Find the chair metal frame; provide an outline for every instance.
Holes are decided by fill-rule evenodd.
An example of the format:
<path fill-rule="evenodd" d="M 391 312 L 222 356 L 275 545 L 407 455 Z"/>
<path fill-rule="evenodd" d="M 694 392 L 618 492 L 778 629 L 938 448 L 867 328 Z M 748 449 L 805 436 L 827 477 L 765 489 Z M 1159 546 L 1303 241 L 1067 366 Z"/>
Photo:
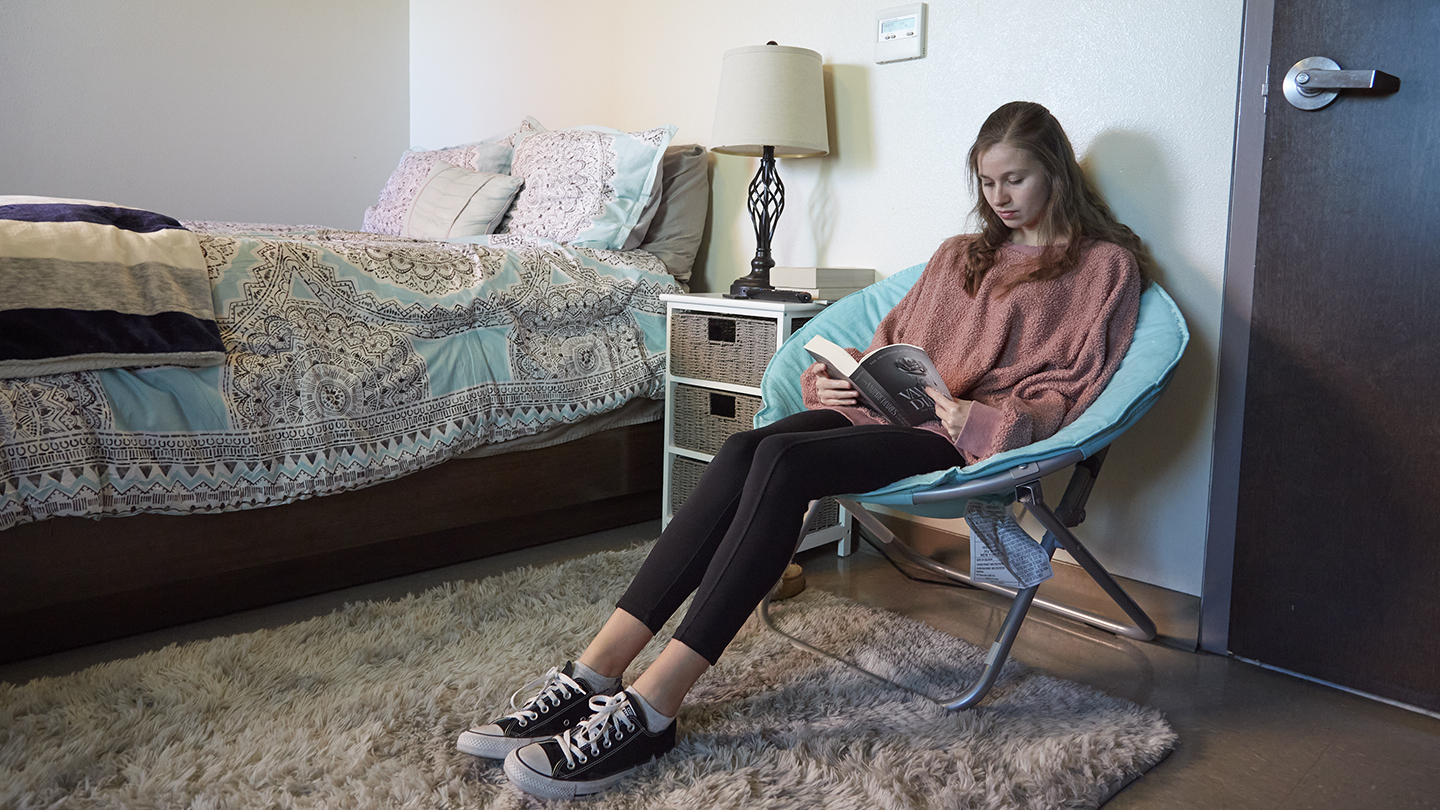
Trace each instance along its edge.
<path fill-rule="evenodd" d="M 957 484 L 913 493 L 915 504 L 934 503 L 997 494 L 1013 487 L 1015 496 L 1046 530 L 1041 544 L 1049 556 L 1062 546 L 1134 623 L 1125 625 L 1096 613 L 1037 596 L 1039 585 L 1019 590 L 974 580 L 966 573 L 917 552 L 893 534 L 881 521 L 854 499 L 842 497 L 835 499 L 870 533 L 909 562 L 948 579 L 1013 598 L 1011 606 L 987 656 L 983 671 L 966 691 L 950 700 L 925 697 L 953 712 L 977 706 L 997 680 L 1030 606 L 1036 606 L 1128 638 L 1150 642 L 1157 634 L 1155 623 L 1069 530 L 1084 521 L 1084 507 L 1108 450 L 1107 446 L 1087 458 L 1077 449 L 1038 461 L 1026 463 L 1003 472 Z M 798 647 L 839 661 L 864 674 L 901 689 L 909 689 L 813 646 L 779 629 L 770 614 L 770 599 L 767 594 L 757 609 L 763 624 Z M 1053 510 L 1044 500 L 1040 478 L 1073 465 L 1075 469 L 1058 506 Z M 805 537 L 821 503 L 817 500 L 809 506 L 799 538 Z"/>

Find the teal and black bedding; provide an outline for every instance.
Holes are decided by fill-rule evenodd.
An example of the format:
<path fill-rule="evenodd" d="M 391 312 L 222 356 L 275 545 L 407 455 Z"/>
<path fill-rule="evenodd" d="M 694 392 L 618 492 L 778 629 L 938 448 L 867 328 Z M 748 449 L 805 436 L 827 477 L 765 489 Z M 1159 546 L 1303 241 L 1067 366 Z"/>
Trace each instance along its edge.
<path fill-rule="evenodd" d="M 225 511 L 280 503 L 362 487 L 418 470 L 476 449 L 617 410 L 634 399 L 663 399 L 665 315 L 658 295 L 681 290 L 660 261 L 648 252 L 574 248 L 531 236 L 490 235 L 459 242 L 428 241 L 320 228 L 185 223 L 201 256 L 224 361 L 212 366 L 147 365 L 0 379 L 0 528 L 61 515 L 94 517 L 149 512 L 180 514 Z"/>

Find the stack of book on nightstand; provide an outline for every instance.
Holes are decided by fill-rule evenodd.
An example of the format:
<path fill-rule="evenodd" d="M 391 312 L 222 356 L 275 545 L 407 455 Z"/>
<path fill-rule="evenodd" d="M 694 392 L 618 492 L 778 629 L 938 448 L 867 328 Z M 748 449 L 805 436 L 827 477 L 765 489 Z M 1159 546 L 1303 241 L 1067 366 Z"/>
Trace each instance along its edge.
<path fill-rule="evenodd" d="M 869 285 L 875 281 L 875 270 L 866 268 L 838 267 L 777 267 L 770 269 L 770 283 L 776 289 L 808 292 L 815 301 L 833 301 Z"/>

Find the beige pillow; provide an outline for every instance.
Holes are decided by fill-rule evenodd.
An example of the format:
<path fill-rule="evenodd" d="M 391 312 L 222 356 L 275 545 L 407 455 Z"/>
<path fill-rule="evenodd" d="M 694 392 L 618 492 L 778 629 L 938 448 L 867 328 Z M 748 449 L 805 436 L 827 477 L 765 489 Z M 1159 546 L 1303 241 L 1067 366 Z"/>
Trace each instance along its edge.
<path fill-rule="evenodd" d="M 438 160 L 421 184 L 403 220 L 401 236 L 424 239 L 445 239 L 494 233 L 499 226 L 522 184 L 522 179 L 508 175 L 472 171 Z"/>

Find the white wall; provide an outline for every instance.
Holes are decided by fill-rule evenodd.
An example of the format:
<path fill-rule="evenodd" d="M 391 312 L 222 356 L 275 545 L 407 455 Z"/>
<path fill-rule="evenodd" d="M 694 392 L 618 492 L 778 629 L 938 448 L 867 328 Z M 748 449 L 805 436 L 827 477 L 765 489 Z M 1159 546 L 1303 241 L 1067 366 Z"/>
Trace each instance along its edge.
<path fill-rule="evenodd" d="M 180 218 L 360 227 L 364 208 L 373 203 L 408 142 L 408 4 L 406 0 L 125 0 L 0 0 L 0 193 L 97 199 L 149 208 Z"/>
<path fill-rule="evenodd" d="M 1191 594 L 1200 594 L 1210 463 L 1217 350 L 1243 0 L 1149 1 L 1055 0 L 1001 4 L 956 0 L 930 1 L 929 55 L 920 61 L 874 65 L 871 37 L 875 11 L 894 3 L 859 0 L 530 0 L 411 0 L 411 137 L 414 144 L 438 148 L 511 128 L 527 113 L 552 128 L 588 123 L 636 129 L 669 122 L 679 125 L 678 141 L 708 144 L 722 54 L 731 47 L 775 41 L 818 50 L 827 64 L 833 152 L 826 158 L 782 162 L 788 204 L 775 236 L 776 263 L 873 266 L 888 274 L 926 259 L 943 238 L 964 230 L 972 201 L 964 180 L 964 154 L 984 118 L 998 105 L 1017 98 L 1041 102 L 1055 112 L 1118 215 L 1148 241 L 1164 270 L 1160 281 L 1184 309 L 1194 338 L 1167 396 L 1139 426 L 1116 442 L 1091 501 L 1083 537 L 1100 558 L 1119 573 Z M 754 246 L 743 197 L 755 164 L 751 159 L 715 156 L 712 226 L 703 260 L 701 289 L 721 289 L 746 270 Z M 1058 499 L 1063 480 L 1046 487 Z"/>

